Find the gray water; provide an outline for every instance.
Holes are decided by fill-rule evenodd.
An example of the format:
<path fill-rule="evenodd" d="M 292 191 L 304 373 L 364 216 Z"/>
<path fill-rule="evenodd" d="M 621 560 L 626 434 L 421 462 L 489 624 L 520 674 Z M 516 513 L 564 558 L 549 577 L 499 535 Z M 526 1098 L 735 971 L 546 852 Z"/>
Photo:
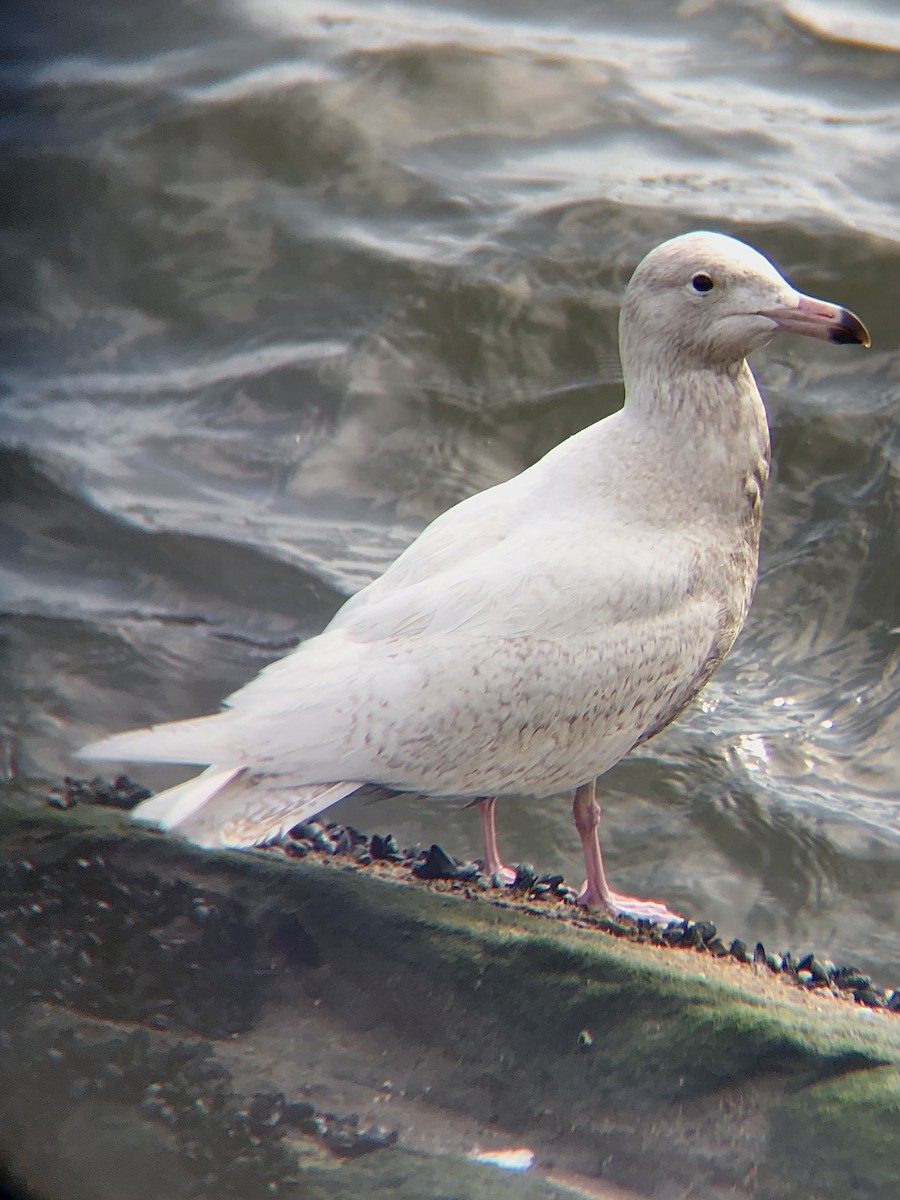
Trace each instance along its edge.
<path fill-rule="evenodd" d="M 207 711 L 274 657 L 323 626 L 345 597 L 381 571 L 428 521 L 450 504 L 527 466 L 560 440 L 620 405 L 615 326 L 623 287 L 636 261 L 661 239 L 706 226 L 745 238 L 775 260 L 801 290 L 853 307 L 872 330 L 872 352 L 783 338 L 754 360 L 773 426 L 774 477 L 767 503 L 760 583 L 749 626 L 701 699 L 677 724 L 603 779 L 608 866 L 615 886 L 652 895 L 775 949 L 816 949 L 900 983 L 900 612 L 898 606 L 900 203 L 900 19 L 892 2 L 658 0 L 360 4 L 257 0 L 6 6 L 0 206 L 3 533 L 0 542 L 5 663 L 1 714 L 8 769 L 34 776 L 86 771 L 70 755 L 85 740 L 128 726 Z M 478 852 L 477 820 L 455 802 L 345 801 L 333 814 L 409 842 L 438 840 L 459 857 Z M 581 874 L 567 797 L 506 799 L 498 812 L 505 857 Z M 153 785 L 174 777 L 159 768 L 132 772 Z"/>

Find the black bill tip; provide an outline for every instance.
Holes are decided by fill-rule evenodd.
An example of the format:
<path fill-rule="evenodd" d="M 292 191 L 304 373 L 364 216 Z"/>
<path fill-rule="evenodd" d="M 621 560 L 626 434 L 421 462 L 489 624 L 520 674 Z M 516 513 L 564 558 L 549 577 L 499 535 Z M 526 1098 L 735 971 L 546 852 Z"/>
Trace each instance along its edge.
<path fill-rule="evenodd" d="M 846 309 L 842 309 L 839 320 L 831 329 L 828 334 L 828 340 L 841 344 L 857 344 L 867 348 L 871 346 L 871 338 L 866 328 L 857 316 Z"/>

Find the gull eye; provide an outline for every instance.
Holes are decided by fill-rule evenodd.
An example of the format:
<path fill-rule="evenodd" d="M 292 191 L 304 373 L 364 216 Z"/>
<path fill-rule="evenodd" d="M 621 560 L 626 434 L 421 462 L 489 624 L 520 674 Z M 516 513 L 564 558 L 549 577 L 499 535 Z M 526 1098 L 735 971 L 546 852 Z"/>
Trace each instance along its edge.
<path fill-rule="evenodd" d="M 694 290 L 699 293 L 706 293 L 712 290 L 714 286 L 714 281 L 711 276 L 703 272 L 699 272 L 692 277 L 691 284 Z"/>

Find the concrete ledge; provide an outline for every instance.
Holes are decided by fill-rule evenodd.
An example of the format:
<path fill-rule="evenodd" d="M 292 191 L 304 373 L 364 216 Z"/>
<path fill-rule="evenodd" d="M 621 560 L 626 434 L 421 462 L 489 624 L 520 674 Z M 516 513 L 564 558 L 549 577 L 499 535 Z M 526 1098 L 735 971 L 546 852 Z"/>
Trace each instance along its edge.
<path fill-rule="evenodd" d="M 641 944 L 505 904 L 398 881 L 340 860 L 283 860 L 264 853 L 204 852 L 94 807 L 52 812 L 8 793 L 0 820 L 4 848 L 3 985 L 23 1046 L 40 1021 L 93 1021 L 93 1028 L 145 1028 L 153 1038 L 210 1039 L 237 1092 L 267 1084 L 293 1098 L 315 1095 L 318 1069 L 329 1097 L 341 1072 L 365 1120 L 399 1118 L 400 1144 L 335 1167 L 301 1154 L 297 1196 L 552 1196 L 573 1187 L 599 1197 L 613 1184 L 639 1195 L 863 1199 L 900 1190 L 900 1024 L 896 1016 L 792 986 L 766 969 L 687 951 Z M 533 1147 L 538 1165 L 524 1178 L 473 1165 L 459 1153 L 469 1130 L 494 1143 Z M 16 1084 L 23 1111 L 35 1103 L 24 1065 Z M 382 1081 L 390 1079 L 393 1097 L 375 1104 Z M 348 1063 L 333 1060 L 343 1042 L 354 1047 Z"/>

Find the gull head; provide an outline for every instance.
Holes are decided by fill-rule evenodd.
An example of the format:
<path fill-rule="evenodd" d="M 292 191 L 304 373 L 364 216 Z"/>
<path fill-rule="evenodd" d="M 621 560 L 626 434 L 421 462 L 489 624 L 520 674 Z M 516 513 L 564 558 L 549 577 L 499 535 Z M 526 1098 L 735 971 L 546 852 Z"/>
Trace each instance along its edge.
<path fill-rule="evenodd" d="M 640 373 L 643 365 L 668 373 L 675 369 L 725 372 L 739 368 L 746 356 L 783 330 L 838 343 L 870 344 L 869 334 L 860 320 L 844 307 L 806 296 L 794 289 L 764 256 L 740 241 L 721 234 L 696 231 L 670 240 L 654 249 L 638 265 L 627 288 L 620 320 L 620 340 L 625 378 Z"/>

